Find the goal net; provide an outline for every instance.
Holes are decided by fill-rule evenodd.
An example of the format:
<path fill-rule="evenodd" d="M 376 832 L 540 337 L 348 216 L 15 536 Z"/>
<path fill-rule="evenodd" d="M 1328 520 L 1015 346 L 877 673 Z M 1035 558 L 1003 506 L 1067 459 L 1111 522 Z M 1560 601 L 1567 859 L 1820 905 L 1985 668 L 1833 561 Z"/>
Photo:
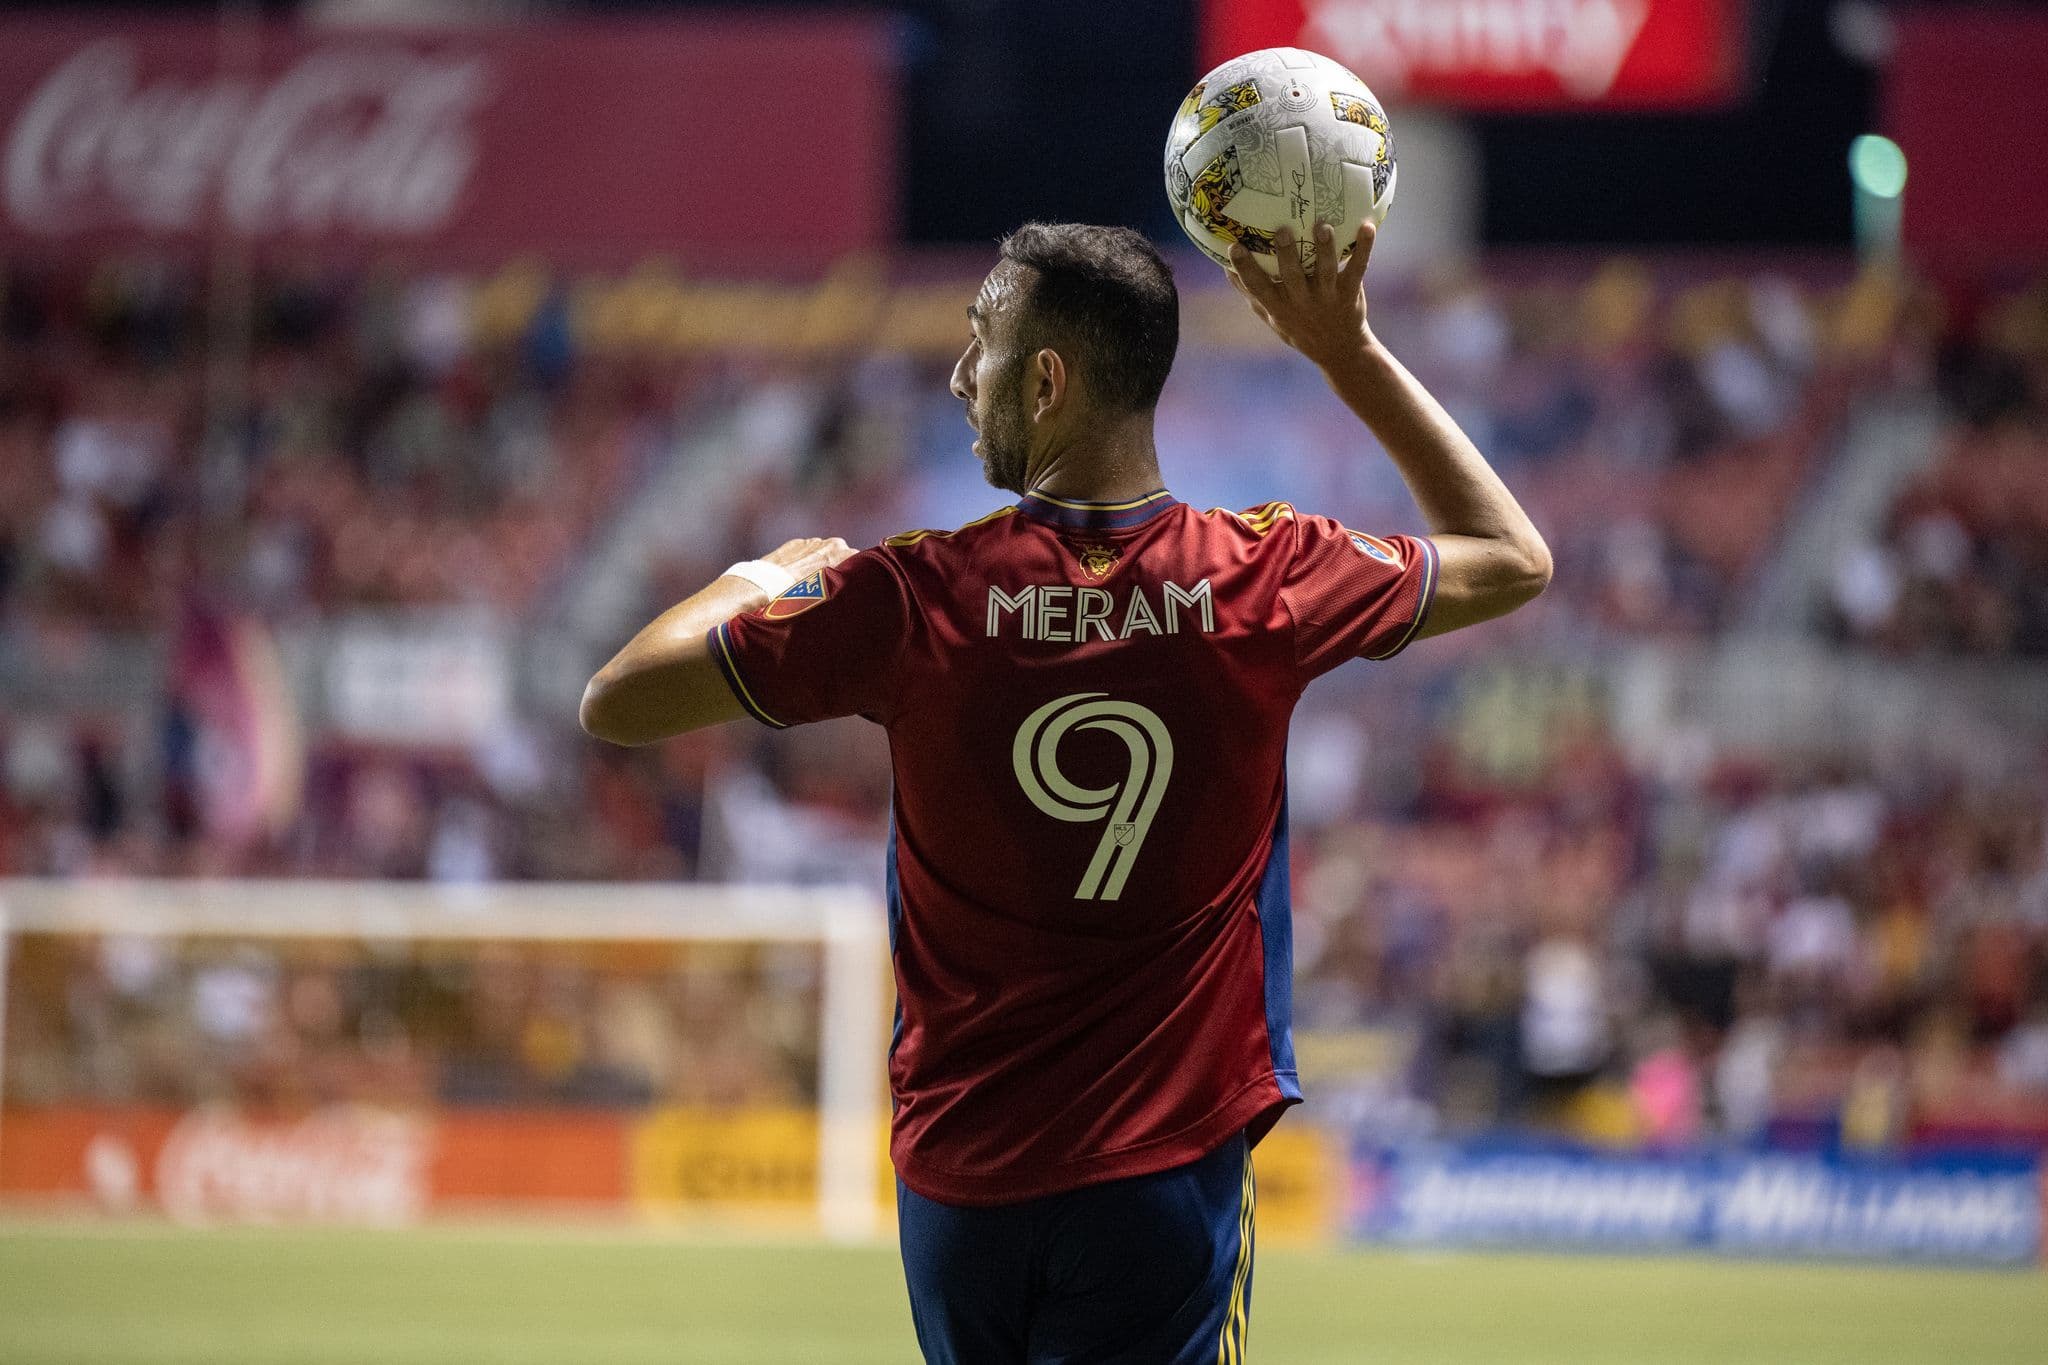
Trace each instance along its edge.
<path fill-rule="evenodd" d="M 450 888 L 389 882 L 0 882 L 0 1199 L 207 1221 L 404 1222 L 438 1213 L 521 1208 L 626 1213 L 658 1219 L 771 1218 L 838 1237 L 870 1236 L 888 1202 L 882 1063 L 889 1010 L 885 913 L 869 894 L 838 889 L 527 884 Z"/>

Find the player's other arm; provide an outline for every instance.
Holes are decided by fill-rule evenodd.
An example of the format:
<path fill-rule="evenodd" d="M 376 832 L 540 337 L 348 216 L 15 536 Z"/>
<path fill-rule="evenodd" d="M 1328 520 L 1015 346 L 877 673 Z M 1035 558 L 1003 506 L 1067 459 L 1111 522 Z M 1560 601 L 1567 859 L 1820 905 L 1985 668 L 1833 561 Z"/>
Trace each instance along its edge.
<path fill-rule="evenodd" d="M 705 636 L 715 627 L 742 613 L 767 605 L 771 595 L 752 582 L 728 573 L 662 614 L 637 634 L 588 683 L 580 707 L 580 724 L 592 736 L 622 745 L 643 745 L 746 715 L 709 652 Z M 837 565 L 853 551 L 840 539 L 793 539 L 765 558 L 800 580 L 815 571 Z"/>
<path fill-rule="evenodd" d="M 1320 367 L 1334 391 L 1375 434 L 1396 465 L 1429 526 L 1440 560 L 1434 597 L 1421 636 L 1437 635 L 1505 614 L 1537 597 L 1550 580 L 1553 562 L 1545 542 L 1515 498 L 1449 414 L 1379 341 L 1368 325 L 1363 279 L 1376 228 L 1369 221 L 1361 229 L 1356 251 L 1340 268 L 1304 272 L 1297 251 L 1280 251 L 1280 279 L 1271 281 L 1240 248 L 1233 249 L 1233 282 L 1259 315 L 1282 339 Z M 1335 261 L 1334 233 L 1327 224 L 1317 226 L 1319 260 Z M 1283 226 L 1278 235 L 1283 248 L 1294 245 L 1291 231 Z"/>

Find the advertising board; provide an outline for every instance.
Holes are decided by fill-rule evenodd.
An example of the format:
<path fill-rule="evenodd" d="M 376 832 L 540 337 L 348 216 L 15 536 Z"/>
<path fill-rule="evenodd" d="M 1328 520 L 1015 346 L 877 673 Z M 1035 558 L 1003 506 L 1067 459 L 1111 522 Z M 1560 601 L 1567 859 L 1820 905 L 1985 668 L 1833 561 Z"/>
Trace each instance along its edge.
<path fill-rule="evenodd" d="M 1205 67 L 1263 46 L 1296 46 L 1324 53 L 1354 70 L 1384 99 L 1487 110 L 1694 109 L 1726 104 L 1741 96 L 1746 80 L 1747 26 L 1744 0 L 1205 0 L 1202 40 Z"/>
<path fill-rule="evenodd" d="M 1622 1155 L 1506 1142 L 1356 1151 L 1351 1167 L 1346 1226 L 1352 1235 L 1367 1240 L 1417 1246 L 1546 1248 L 1610 1252 L 1704 1253 L 1730 1256 L 1915 1261 L 1999 1265 L 2034 1263 L 2041 1255 L 2042 1183 L 2039 1161 L 2024 1156 L 1960 1155 L 1886 1161 L 1799 1154 L 1712 1152 L 1665 1156 Z"/>
<path fill-rule="evenodd" d="M 1886 68 L 1883 124 L 1907 157 L 1902 230 L 1915 263 L 1940 273 L 1966 276 L 1989 270 L 2016 269 L 2025 277 L 2038 269 L 2048 248 L 2048 143 L 2038 135 L 2048 78 L 2048 15 L 2037 8 L 1983 6 L 1967 10 L 1905 8 L 1896 17 L 1897 50 Z"/>
<path fill-rule="evenodd" d="M 544 22 L 435 31 L 130 17 L 12 18 L 0 22 L 0 246 L 56 251 L 239 240 L 336 254 L 405 247 L 429 254 L 547 253 L 558 258 L 611 259 L 667 250 L 718 266 L 820 262 L 890 237 L 895 196 L 893 42 L 879 16 L 771 16 Z"/>
<path fill-rule="evenodd" d="M 816 1110 L 790 1107 L 662 1107 L 640 1111 L 332 1106 L 294 1115 L 259 1114 L 225 1106 L 188 1110 L 90 1106 L 21 1107 L 0 1113 L 0 1200 L 159 1216 L 190 1225 L 315 1223 L 391 1226 L 477 1209 L 629 1213 L 660 1221 L 732 1216 L 802 1225 L 819 1207 L 820 1122 Z M 1274 1244 L 1315 1244 L 1332 1231 L 1341 1164 L 1339 1148 L 1310 1124 L 1289 1124 L 1268 1136 L 1256 1156 L 1259 1235 Z M 880 1134 L 873 1180 L 879 1227 L 892 1220 L 896 1188 Z"/>

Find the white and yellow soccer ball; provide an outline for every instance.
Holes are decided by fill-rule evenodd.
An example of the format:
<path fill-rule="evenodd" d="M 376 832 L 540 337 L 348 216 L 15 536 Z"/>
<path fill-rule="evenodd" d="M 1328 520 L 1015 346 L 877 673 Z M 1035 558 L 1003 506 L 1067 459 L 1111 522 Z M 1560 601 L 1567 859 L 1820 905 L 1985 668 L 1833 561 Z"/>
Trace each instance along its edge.
<path fill-rule="evenodd" d="M 1183 229 L 1199 248 L 1227 269 L 1230 245 L 1242 243 L 1270 276 L 1278 272 L 1273 233 L 1290 223 L 1312 262 L 1314 225 L 1325 220 L 1336 228 L 1340 257 L 1350 255 L 1360 220 L 1383 220 L 1395 194 L 1396 164 L 1390 128 L 1382 106 L 1363 81 L 1340 64 L 1318 54 L 1294 48 L 1270 48 L 1246 54 L 1216 67 L 1195 86 L 1177 112 L 1167 139 L 1165 172 L 1168 195 Z"/>

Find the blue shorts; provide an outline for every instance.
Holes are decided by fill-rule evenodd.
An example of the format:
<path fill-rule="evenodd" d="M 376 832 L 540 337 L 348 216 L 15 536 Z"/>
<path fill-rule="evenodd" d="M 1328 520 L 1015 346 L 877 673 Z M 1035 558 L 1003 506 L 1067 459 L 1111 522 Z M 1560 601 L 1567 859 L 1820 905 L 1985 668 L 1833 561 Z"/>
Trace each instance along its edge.
<path fill-rule="evenodd" d="M 943 1205 L 897 1184 L 901 1248 L 918 1342 L 931 1365 L 1241 1365 L 1248 1326 L 1254 1244 L 1254 1185 L 1247 1141 L 1239 1134 L 1210 1155 L 1184 1166 L 1011 1205 L 975 1209 Z"/>

